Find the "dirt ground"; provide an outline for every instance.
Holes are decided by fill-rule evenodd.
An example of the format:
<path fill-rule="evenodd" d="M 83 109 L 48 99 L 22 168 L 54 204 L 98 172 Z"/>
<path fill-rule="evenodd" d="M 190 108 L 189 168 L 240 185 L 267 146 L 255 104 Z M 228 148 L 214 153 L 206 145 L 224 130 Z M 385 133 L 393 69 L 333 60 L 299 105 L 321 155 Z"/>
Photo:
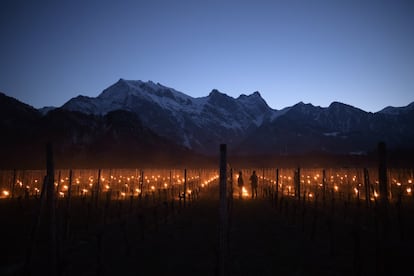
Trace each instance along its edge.
<path fill-rule="evenodd" d="M 382 247 L 384 251 L 378 251 L 376 235 L 371 230 L 363 228 L 366 222 L 362 222 L 356 227 L 352 216 L 340 212 L 331 218 L 323 214 L 324 208 L 314 208 L 312 204 L 300 206 L 288 199 L 276 206 L 267 198 L 260 197 L 254 200 L 246 197 L 242 200 L 235 198 L 230 206 L 229 227 L 229 247 L 227 263 L 229 275 L 399 275 L 409 267 L 412 257 L 411 250 L 413 243 L 410 235 L 412 227 L 407 227 L 404 238 L 393 239 Z M 162 207 L 132 214 L 128 218 L 110 221 L 103 225 L 85 230 L 73 229 L 70 238 L 61 244 L 60 275 L 217 275 L 218 253 L 218 229 L 219 213 L 218 191 L 212 191 L 207 194 L 201 194 L 200 198 L 188 203 L 188 207 L 179 209 L 176 204 L 175 211 L 164 214 Z M 6 207 L 4 203 L 1 208 L 2 219 L 8 223 L 2 225 L 3 246 L 0 275 L 21 275 L 28 239 L 27 237 L 33 217 L 27 208 L 15 214 L 20 218 L 13 218 L 7 208 L 18 210 L 19 206 Z M 39 241 L 30 268 L 30 275 L 45 275 L 50 261 L 43 253 L 47 251 Z M 391 266 L 386 270 L 378 266 L 378 252 L 384 252 L 386 260 Z"/>

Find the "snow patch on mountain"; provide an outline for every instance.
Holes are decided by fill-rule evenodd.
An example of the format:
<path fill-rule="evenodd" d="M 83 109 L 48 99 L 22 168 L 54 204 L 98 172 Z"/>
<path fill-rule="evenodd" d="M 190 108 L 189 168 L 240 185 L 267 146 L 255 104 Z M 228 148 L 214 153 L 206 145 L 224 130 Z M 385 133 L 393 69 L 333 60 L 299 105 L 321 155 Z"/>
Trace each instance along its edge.
<path fill-rule="evenodd" d="M 248 95 L 242 95 L 236 99 L 214 88 L 207 97 L 194 98 L 176 90 L 151 81 L 145 82 L 138 80 L 129 80 L 121 79 L 106 89 L 97 98 L 84 97 L 80 96 L 67 102 L 62 108 L 89 114 L 102 115 L 118 109 L 130 111 L 136 113 L 142 121 L 160 135 L 176 140 L 181 144 L 190 148 L 201 146 L 206 143 L 206 139 L 213 144 L 215 139 L 207 139 L 206 134 L 215 133 L 216 138 L 224 141 L 229 140 L 239 141 L 246 132 L 253 127 L 257 128 L 273 116 L 273 112 L 263 99 L 258 91 Z M 192 133 L 191 138 L 187 133 Z"/>

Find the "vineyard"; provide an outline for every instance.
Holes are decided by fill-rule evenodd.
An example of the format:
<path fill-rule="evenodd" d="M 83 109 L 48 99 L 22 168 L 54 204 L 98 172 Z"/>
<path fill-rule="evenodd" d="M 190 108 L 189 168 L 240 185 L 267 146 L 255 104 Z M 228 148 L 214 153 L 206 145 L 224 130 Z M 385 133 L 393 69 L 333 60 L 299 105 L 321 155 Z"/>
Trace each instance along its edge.
<path fill-rule="evenodd" d="M 400 275 L 411 268 L 414 222 L 413 169 L 388 169 L 384 172 L 381 168 L 344 168 L 340 169 L 318 168 L 232 168 L 230 164 L 221 165 L 220 170 L 188 169 L 50 169 L 43 171 L 18 170 L 0 171 L 0 209 L 2 248 L 0 267 L 0 275 L 247 275 Z M 258 176 L 258 198 L 253 199 L 249 178 L 254 170 Z M 239 171 L 244 177 L 244 187 L 237 187 Z"/>

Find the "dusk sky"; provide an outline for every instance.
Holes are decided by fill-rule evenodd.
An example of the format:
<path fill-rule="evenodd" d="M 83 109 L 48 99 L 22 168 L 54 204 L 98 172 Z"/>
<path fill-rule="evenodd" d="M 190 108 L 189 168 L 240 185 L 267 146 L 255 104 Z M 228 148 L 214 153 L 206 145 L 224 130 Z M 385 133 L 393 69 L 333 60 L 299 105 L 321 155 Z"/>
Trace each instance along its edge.
<path fill-rule="evenodd" d="M 288 1 L 196 1 L 156 1 L 42 1 L 0 0 L 0 91 L 37 108 L 50 105 L 59 106 L 79 94 L 95 97 L 120 78 L 158 82 L 195 97 L 206 96 L 214 88 L 234 97 L 258 91 L 272 108 L 279 109 L 301 101 L 327 107 L 332 101 L 340 101 L 374 113 L 387 106 L 404 106 L 414 101 L 414 1 L 368 1 L 364 0 Z"/>

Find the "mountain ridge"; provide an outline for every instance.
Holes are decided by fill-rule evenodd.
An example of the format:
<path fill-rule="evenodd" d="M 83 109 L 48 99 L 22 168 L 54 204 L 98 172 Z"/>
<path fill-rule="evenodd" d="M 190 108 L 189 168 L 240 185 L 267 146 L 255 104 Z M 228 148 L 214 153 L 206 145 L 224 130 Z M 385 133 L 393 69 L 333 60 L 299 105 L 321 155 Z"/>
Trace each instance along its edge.
<path fill-rule="evenodd" d="M 373 150 L 379 141 L 385 141 L 391 149 L 413 149 L 414 131 L 411 127 L 414 123 L 414 102 L 404 107 L 387 107 L 378 112 L 372 113 L 347 104 L 334 101 L 328 107 L 314 106 L 313 104 L 300 102 L 292 106 L 278 110 L 270 108 L 257 90 L 249 95 L 242 94 L 235 98 L 213 88 L 207 96 L 195 98 L 161 84 L 150 81 L 120 79 L 95 97 L 79 96 L 72 98 L 56 110 L 92 115 L 95 121 L 111 112 L 120 110 L 134 114 L 123 117 L 138 118 L 142 126 L 162 138 L 176 145 L 201 154 L 214 155 L 220 143 L 226 143 L 231 153 L 236 155 L 269 154 L 284 155 L 314 152 L 345 154 L 359 153 L 364 154 Z M 39 116 L 46 116 L 55 109 L 49 108 L 46 110 L 39 110 Z M 122 122 L 118 120 L 119 125 L 128 125 L 128 122 Z M 130 121 L 131 128 L 138 123 Z M 135 143 L 132 139 L 127 143 Z"/>

